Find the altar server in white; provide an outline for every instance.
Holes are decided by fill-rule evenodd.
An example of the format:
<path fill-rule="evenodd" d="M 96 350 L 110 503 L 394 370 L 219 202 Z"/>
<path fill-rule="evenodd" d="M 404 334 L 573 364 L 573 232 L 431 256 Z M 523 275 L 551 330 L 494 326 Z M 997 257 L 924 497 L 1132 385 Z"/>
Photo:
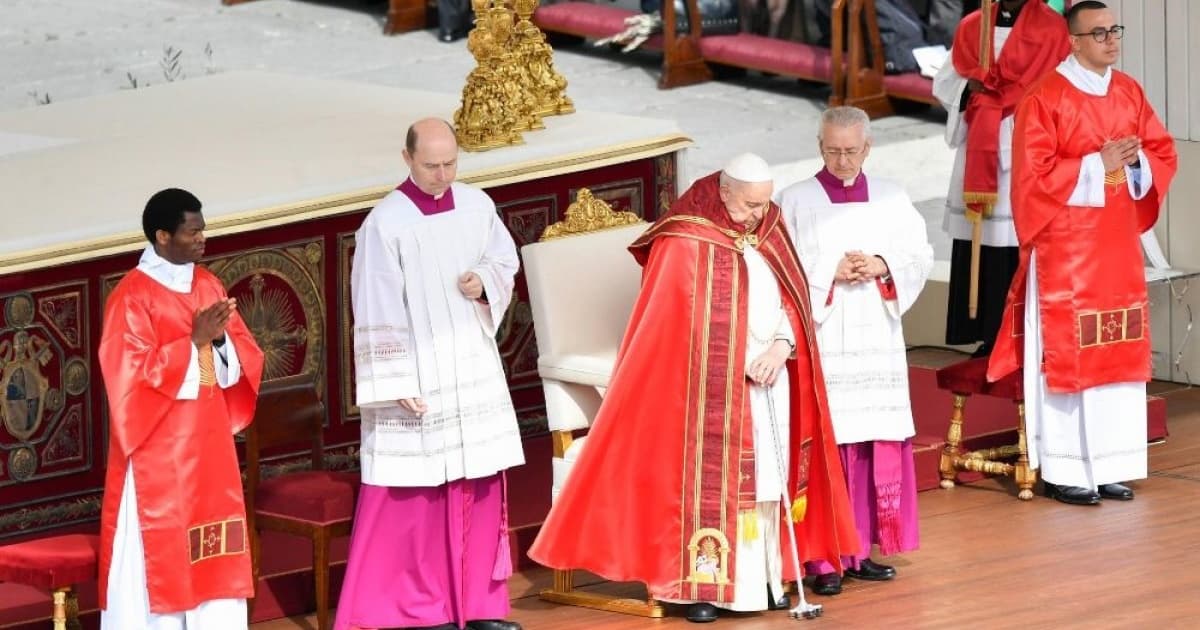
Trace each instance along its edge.
<path fill-rule="evenodd" d="M 846 576 L 868 580 L 889 580 L 895 576 L 894 568 L 870 560 L 871 545 L 878 544 L 882 556 L 916 549 L 919 541 L 914 467 L 911 440 L 915 432 L 910 403 L 901 316 L 915 302 L 933 266 L 933 252 L 927 238 L 924 221 L 901 186 L 886 180 L 866 177 L 861 168 L 870 151 L 870 126 L 867 114 L 855 107 L 836 107 L 823 113 L 818 136 L 824 166 L 815 176 L 784 189 L 778 196 L 784 219 L 808 278 L 819 351 L 826 381 L 830 412 L 861 544 L 859 556 L 843 558 Z M 815 593 L 831 595 L 841 591 L 841 579 L 827 562 L 809 562 L 808 572 L 817 576 L 813 588 Z"/>
<path fill-rule="evenodd" d="M 389 627 L 488 630 L 520 630 L 519 624 L 502 620 L 510 613 L 506 579 L 511 575 L 504 470 L 524 463 L 520 434 L 495 338 L 511 298 L 519 262 L 515 246 L 491 199 L 481 190 L 455 181 L 458 146 L 449 122 L 426 118 L 409 129 L 404 156 L 411 176 L 369 213 L 356 235 L 351 281 L 357 402 L 362 412 L 362 485 L 354 523 L 348 567 L 337 613 L 335 629 Z"/>

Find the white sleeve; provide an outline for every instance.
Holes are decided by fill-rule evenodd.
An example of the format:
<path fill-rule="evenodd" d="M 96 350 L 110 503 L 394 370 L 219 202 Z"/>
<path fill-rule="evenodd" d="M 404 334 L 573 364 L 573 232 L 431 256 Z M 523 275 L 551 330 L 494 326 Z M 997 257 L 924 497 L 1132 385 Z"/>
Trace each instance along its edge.
<path fill-rule="evenodd" d="M 1148 193 L 1153 185 L 1152 172 L 1146 155 L 1139 149 L 1138 154 L 1139 162 L 1137 167 L 1125 166 L 1130 195 L 1135 200 L 1143 199 Z"/>
<path fill-rule="evenodd" d="M 1103 207 L 1105 203 L 1104 182 L 1105 175 L 1103 161 L 1099 152 L 1094 152 L 1083 157 L 1081 161 L 1080 172 L 1075 189 L 1068 200 L 1068 206 Z"/>
<path fill-rule="evenodd" d="M 356 402 L 361 407 L 383 407 L 395 405 L 398 400 L 421 397 L 417 366 L 416 346 L 407 305 L 405 281 L 397 242 L 385 234 L 379 223 L 369 216 L 357 233 L 351 272 L 351 297 L 353 317 L 352 340 L 356 382 Z"/>
<path fill-rule="evenodd" d="M 479 276 L 484 287 L 484 293 L 487 303 L 477 302 L 476 309 L 482 325 L 489 336 L 495 336 L 511 301 L 517 271 L 519 267 L 519 259 L 514 241 L 505 225 L 493 208 L 492 219 L 489 225 L 489 234 L 485 250 L 480 261 L 470 270 Z"/>
<path fill-rule="evenodd" d="M 200 377 L 200 373 L 198 359 L 198 351 L 194 343 L 190 345 L 190 355 L 188 367 L 185 376 L 184 380 L 176 397 L 177 400 L 195 400 L 199 397 Z"/>
<path fill-rule="evenodd" d="M 230 388 L 240 380 L 240 362 L 234 344 L 226 333 L 225 342 L 222 346 L 214 348 L 215 352 L 214 369 L 217 382 L 221 388 Z"/>

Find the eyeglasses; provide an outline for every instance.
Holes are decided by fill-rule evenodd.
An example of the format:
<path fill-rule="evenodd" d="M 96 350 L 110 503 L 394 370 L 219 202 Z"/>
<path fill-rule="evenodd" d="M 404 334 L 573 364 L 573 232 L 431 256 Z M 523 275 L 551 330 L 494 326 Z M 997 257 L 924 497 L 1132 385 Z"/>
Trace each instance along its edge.
<path fill-rule="evenodd" d="M 1107 42 L 1110 38 L 1122 39 L 1125 27 L 1121 25 L 1116 25 L 1109 29 L 1097 28 L 1085 33 L 1072 33 L 1072 35 L 1077 37 L 1090 36 L 1098 43 L 1102 43 Z"/>
<path fill-rule="evenodd" d="M 840 157 L 845 157 L 849 159 L 852 159 L 857 157 L 864 153 L 866 146 L 853 149 L 822 149 L 821 152 L 823 156 L 829 159 L 836 159 Z"/>

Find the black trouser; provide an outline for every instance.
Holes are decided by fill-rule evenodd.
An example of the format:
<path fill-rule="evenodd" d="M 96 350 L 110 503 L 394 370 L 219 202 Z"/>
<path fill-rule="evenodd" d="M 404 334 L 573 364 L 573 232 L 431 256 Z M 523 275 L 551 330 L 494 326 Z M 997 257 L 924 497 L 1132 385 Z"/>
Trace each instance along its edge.
<path fill-rule="evenodd" d="M 439 29 L 443 32 L 452 33 L 464 33 L 469 30 L 472 25 L 472 13 L 470 0 L 438 0 Z"/>

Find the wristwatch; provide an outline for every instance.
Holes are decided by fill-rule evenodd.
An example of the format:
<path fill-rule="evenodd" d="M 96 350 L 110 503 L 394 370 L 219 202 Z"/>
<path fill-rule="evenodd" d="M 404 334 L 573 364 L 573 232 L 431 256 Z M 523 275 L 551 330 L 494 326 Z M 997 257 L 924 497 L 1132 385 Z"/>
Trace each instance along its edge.
<path fill-rule="evenodd" d="M 221 337 L 212 341 L 212 345 L 216 348 L 220 348 L 224 346 L 226 342 L 226 336 L 221 336 Z"/>

